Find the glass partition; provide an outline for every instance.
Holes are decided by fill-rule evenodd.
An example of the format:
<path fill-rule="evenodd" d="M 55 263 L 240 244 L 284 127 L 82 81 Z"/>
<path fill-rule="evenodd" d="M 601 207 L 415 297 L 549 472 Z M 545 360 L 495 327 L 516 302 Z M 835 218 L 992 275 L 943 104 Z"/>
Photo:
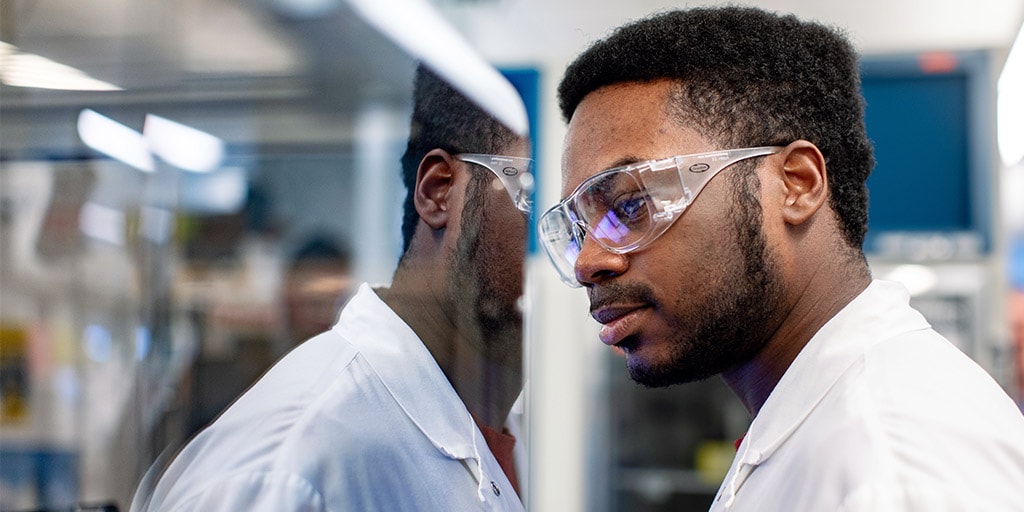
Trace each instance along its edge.
<path fill-rule="evenodd" d="M 0 283 L 0 370 L 3 382 L 0 415 L 0 508 L 7 510 L 67 509 L 126 510 L 147 470 L 156 477 L 178 450 L 303 341 L 329 329 L 363 282 L 405 294 L 416 306 L 407 306 L 384 290 L 376 294 L 412 327 L 481 428 L 508 414 L 522 386 L 520 296 L 528 214 L 510 202 L 512 174 L 527 204 L 531 190 L 526 112 L 512 85 L 471 51 L 429 6 L 419 1 L 126 1 L 4 2 L 0 7 Z M 410 119 L 414 110 L 413 84 L 422 67 L 490 118 L 504 138 L 475 145 L 446 132 L 441 160 L 465 195 L 450 207 L 468 212 L 445 221 L 414 216 L 403 239 L 403 211 L 407 208 L 402 162 L 411 136 L 432 129 Z M 443 337 L 409 318 L 432 309 L 452 314 Z M 402 254 L 404 263 L 429 272 L 392 280 Z M 467 160 L 458 153 L 497 153 L 520 160 Z M 427 156 L 409 150 L 413 175 Z M 461 127 L 459 117 L 437 121 Z"/>

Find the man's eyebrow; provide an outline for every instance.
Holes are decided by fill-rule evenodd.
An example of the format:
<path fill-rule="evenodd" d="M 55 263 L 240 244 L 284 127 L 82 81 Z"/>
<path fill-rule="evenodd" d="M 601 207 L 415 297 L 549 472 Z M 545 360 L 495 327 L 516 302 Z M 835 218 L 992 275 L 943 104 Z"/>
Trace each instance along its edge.
<path fill-rule="evenodd" d="M 612 164 L 605 169 L 611 169 L 625 166 L 644 161 L 651 160 L 647 158 L 643 158 L 633 155 L 626 155 L 612 162 Z"/>
<path fill-rule="evenodd" d="M 614 161 L 609 166 L 604 168 L 600 171 L 594 173 L 593 175 L 595 175 L 605 171 L 641 162 L 651 160 L 648 158 L 643 158 L 633 155 L 625 155 Z M 564 196 L 559 200 L 564 200 L 566 196 Z"/>

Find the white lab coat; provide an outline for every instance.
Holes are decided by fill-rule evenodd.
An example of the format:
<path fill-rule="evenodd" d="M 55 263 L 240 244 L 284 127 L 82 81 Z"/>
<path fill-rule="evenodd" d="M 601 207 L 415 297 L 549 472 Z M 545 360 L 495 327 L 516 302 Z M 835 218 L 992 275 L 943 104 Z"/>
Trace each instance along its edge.
<path fill-rule="evenodd" d="M 414 332 L 364 283 L 344 309 L 332 329 L 305 342 L 286 356 L 223 414 L 183 449 L 150 493 L 141 488 L 131 509 L 153 511 L 382 511 L 522 511 L 523 507 L 468 411 L 436 363 Z"/>
<path fill-rule="evenodd" d="M 1024 417 L 1010 398 L 986 372 L 935 331 L 918 312 L 910 307 L 907 291 L 897 283 L 876 281 L 821 329 L 796 358 L 753 421 L 713 505 L 711 511 L 854 511 L 863 512 L 1024 511 Z"/>

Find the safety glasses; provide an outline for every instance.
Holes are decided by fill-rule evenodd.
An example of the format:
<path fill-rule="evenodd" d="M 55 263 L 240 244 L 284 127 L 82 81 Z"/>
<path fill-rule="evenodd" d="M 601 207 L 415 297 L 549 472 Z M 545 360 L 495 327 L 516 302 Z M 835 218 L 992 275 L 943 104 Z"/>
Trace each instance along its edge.
<path fill-rule="evenodd" d="M 585 180 L 567 197 L 543 214 L 539 220 L 539 231 L 542 244 L 563 281 L 569 286 L 578 287 L 574 267 L 585 240 L 588 236 L 607 251 L 622 254 L 641 249 L 662 235 L 687 208 L 710 180 L 726 167 L 745 159 L 778 153 L 784 147 L 766 146 L 678 156 L 640 162 L 603 171 Z"/>
<path fill-rule="evenodd" d="M 457 160 L 475 164 L 489 169 L 502 183 L 517 209 L 528 214 L 531 210 L 531 196 L 534 179 L 531 170 L 532 160 L 528 158 L 483 154 L 461 153 L 452 156 Z"/>

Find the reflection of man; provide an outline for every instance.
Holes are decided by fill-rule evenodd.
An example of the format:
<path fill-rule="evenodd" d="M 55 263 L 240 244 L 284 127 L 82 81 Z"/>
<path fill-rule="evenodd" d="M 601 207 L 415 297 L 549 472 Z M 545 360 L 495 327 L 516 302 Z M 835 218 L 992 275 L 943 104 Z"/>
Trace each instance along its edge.
<path fill-rule="evenodd" d="M 860 248 L 866 228 L 866 178 L 873 163 L 865 132 L 855 53 L 847 41 L 828 28 L 744 7 L 667 12 L 623 27 L 585 52 L 568 68 L 559 89 L 562 111 L 569 123 L 563 159 L 563 201 L 540 218 L 542 240 L 565 281 L 585 287 L 602 342 L 624 349 L 632 378 L 647 386 L 664 386 L 721 375 L 755 418 L 711 509 L 771 511 L 1024 510 L 1024 418 L 1000 387 L 980 368 L 929 327 L 923 316 L 908 306 L 908 293 L 898 284 L 873 280 Z"/>
<path fill-rule="evenodd" d="M 502 426 L 521 388 L 521 316 L 515 305 L 521 293 L 526 220 L 515 204 L 526 209 L 529 179 L 526 141 L 495 121 L 434 75 L 421 69 L 418 73 L 412 131 L 403 164 L 408 193 L 404 223 L 405 249 L 390 288 L 374 290 L 364 283 L 352 297 L 332 329 L 303 343 L 276 365 L 214 423 L 187 445 L 154 489 L 149 510 L 304 510 L 405 511 L 522 510 L 511 460 L 515 440 Z"/>

